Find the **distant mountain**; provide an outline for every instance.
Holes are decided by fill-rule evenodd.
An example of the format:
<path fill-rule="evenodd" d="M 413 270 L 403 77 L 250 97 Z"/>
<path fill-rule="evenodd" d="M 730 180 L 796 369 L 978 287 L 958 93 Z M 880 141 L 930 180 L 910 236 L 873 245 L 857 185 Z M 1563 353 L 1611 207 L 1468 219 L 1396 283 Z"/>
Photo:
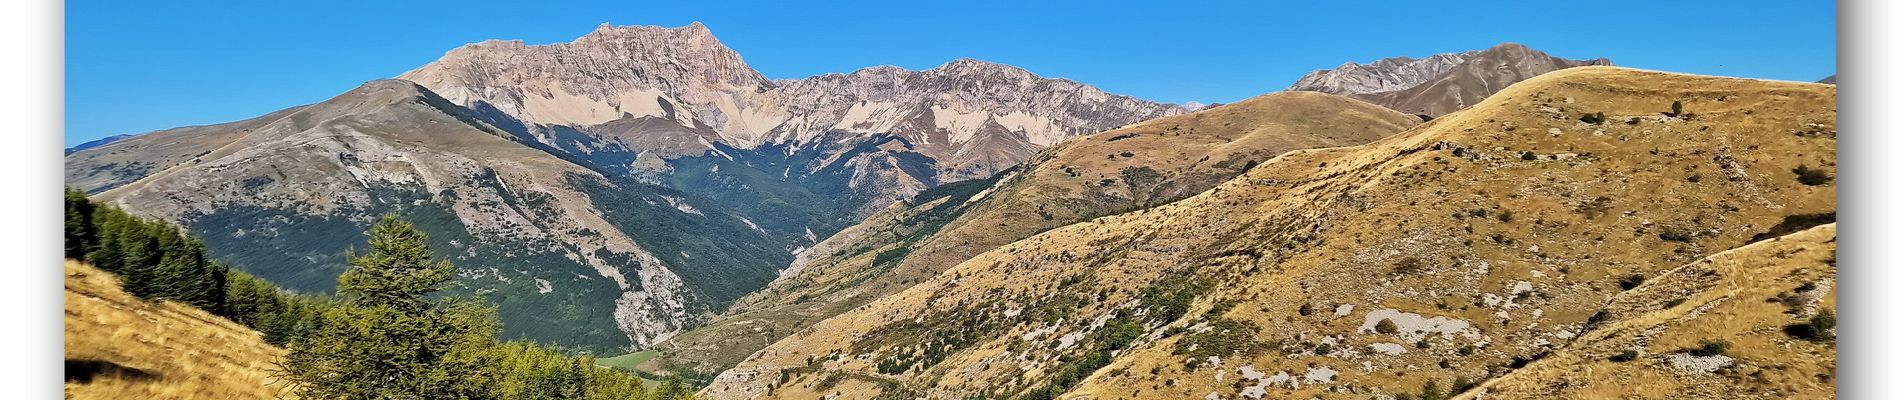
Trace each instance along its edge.
<path fill-rule="evenodd" d="M 945 183 L 988 177 L 1067 139 L 1185 110 L 1181 108 L 1107 93 L 1073 81 L 1040 77 L 1019 68 L 963 58 L 923 72 L 883 66 L 798 80 L 767 80 L 698 24 L 677 28 L 604 26 L 570 43 L 529 46 L 517 41 L 490 41 L 464 46 L 395 79 L 375 81 L 326 101 L 231 123 L 164 130 L 78 150 L 66 156 L 67 183 L 134 213 L 178 222 L 204 237 L 212 254 L 296 291 L 329 291 L 342 267 L 342 252 L 361 245 L 363 227 L 383 212 L 406 215 L 435 236 L 437 251 L 462 265 L 461 294 L 484 295 L 500 306 L 510 336 L 599 351 L 649 346 L 681 331 L 776 278 L 798 253 L 893 202 Z"/>
<path fill-rule="evenodd" d="M 1820 83 L 1831 84 L 1836 84 L 1837 76 L 1835 75 L 1831 75 L 1816 82 Z"/>
<path fill-rule="evenodd" d="M 1361 64 L 1349 61 L 1334 69 L 1314 71 L 1300 78 L 1288 91 L 1316 91 L 1343 95 L 1364 94 L 1408 89 L 1445 75 L 1470 58 L 1477 55 L 1481 51 L 1469 51 L 1462 53 L 1451 53 L 1434 55 L 1421 59 L 1414 59 L 1406 57 L 1395 57 L 1378 60 L 1369 64 Z"/>
<path fill-rule="evenodd" d="M 76 152 L 96 147 L 117 141 L 137 136 L 137 134 L 121 134 L 107 137 L 86 142 L 64 149 L 64 154 L 69 155 Z"/>
<path fill-rule="evenodd" d="M 1573 60 L 1554 57 L 1516 43 L 1505 43 L 1486 50 L 1451 54 L 1442 54 L 1416 60 L 1404 57 L 1384 59 L 1364 65 L 1349 62 L 1336 69 L 1315 71 L 1303 77 L 1287 90 L 1317 91 L 1345 95 L 1365 100 L 1407 113 L 1435 117 L 1470 106 L 1514 83 L 1539 75 L 1560 69 L 1592 65 L 1613 65 L 1609 60 L 1601 58 L 1593 60 Z"/>
<path fill-rule="evenodd" d="M 963 58 L 930 70 L 914 71 L 887 66 L 793 80 L 768 80 L 699 23 L 677 28 L 604 25 L 573 42 L 530 46 L 517 41 L 487 41 L 453 50 L 437 61 L 401 75 L 471 109 L 514 117 L 522 125 L 504 127 L 517 135 L 572 154 L 607 171 L 629 174 L 649 182 L 666 182 L 682 175 L 754 173 L 694 171 L 696 165 L 712 163 L 723 169 L 742 168 L 819 191 L 827 196 L 850 195 L 841 207 L 859 218 L 894 201 L 940 183 L 981 178 L 1027 159 L 1037 149 L 1076 137 L 1155 117 L 1182 113 L 1182 108 L 1107 93 L 1073 81 L 1040 77 L 1020 68 Z M 644 124 L 648 129 L 626 130 L 600 126 Z M 732 185 L 756 185 L 743 178 L 722 178 Z M 723 160 L 680 161 L 684 159 L 716 157 Z M 842 226 L 813 229 L 825 234 Z M 733 188 L 705 188 L 716 192 Z"/>
<path fill-rule="evenodd" d="M 238 123 L 156 132 L 78 153 L 68 158 L 68 177 L 102 191 L 93 197 L 139 214 L 177 221 L 203 237 L 211 254 L 296 291 L 331 291 L 347 250 L 364 247 L 363 227 L 385 212 L 403 215 L 431 234 L 433 248 L 460 266 L 459 294 L 486 296 L 500 307 L 509 335 L 602 352 L 653 342 L 687 325 L 695 314 L 705 313 L 769 281 L 789 258 L 785 243 L 772 239 L 735 213 L 676 190 L 616 179 L 517 141 L 468 111 L 406 80 L 373 81 L 322 103 L 288 109 Z M 695 232 L 706 237 L 681 237 L 677 232 Z"/>

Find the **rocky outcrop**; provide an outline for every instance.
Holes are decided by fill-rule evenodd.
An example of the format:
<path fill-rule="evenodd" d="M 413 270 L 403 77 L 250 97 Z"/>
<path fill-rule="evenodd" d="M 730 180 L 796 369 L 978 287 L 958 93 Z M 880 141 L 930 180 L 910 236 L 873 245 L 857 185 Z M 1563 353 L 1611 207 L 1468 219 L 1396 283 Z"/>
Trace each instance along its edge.
<path fill-rule="evenodd" d="M 1469 52 L 1439 54 L 1420 59 L 1397 57 L 1381 59 L 1369 64 L 1360 64 L 1349 61 L 1334 69 L 1313 71 L 1300 78 L 1288 91 L 1315 91 L 1343 95 L 1375 93 L 1407 89 L 1444 75 L 1480 51 Z"/>
<path fill-rule="evenodd" d="M 1418 60 L 1401 57 L 1384 59 L 1365 66 L 1349 63 L 1337 69 L 1317 71 L 1309 74 L 1287 90 L 1308 90 L 1347 95 L 1410 114 L 1436 117 L 1474 104 L 1510 85 L 1538 75 L 1566 68 L 1595 65 L 1613 65 L 1608 59 L 1572 60 L 1552 56 L 1516 43 L 1505 43 L 1486 50 L 1452 54 L 1441 54 Z"/>
<path fill-rule="evenodd" d="M 853 173 L 860 176 L 884 176 L 895 181 L 852 185 L 890 190 L 858 193 L 869 200 L 857 207 L 861 216 L 917 191 L 907 180 L 935 183 L 980 178 L 1027 159 L 1035 150 L 1071 138 L 1151 118 L 1185 112 L 1184 108 L 1115 95 L 1070 80 L 1045 78 L 1016 67 L 969 59 L 958 59 L 936 68 L 920 71 L 884 66 L 802 79 L 771 81 L 745 64 L 736 52 L 724 46 L 698 23 L 684 27 L 604 26 L 572 42 L 530 46 L 517 41 L 491 41 L 464 46 L 429 64 L 400 76 L 433 89 L 457 104 L 513 117 L 524 124 L 518 134 L 579 154 L 608 154 L 605 167 L 648 177 L 669 172 L 666 160 L 706 155 L 718 145 L 744 150 L 783 145 L 790 154 L 777 161 L 804 160 L 783 175 L 810 174 L 833 167 L 880 168 L 877 163 L 827 152 L 856 146 L 812 147 L 815 142 L 852 143 L 888 134 L 905 139 L 906 149 L 932 162 L 922 170 L 870 170 Z M 630 118 L 654 118 L 713 133 L 707 141 L 639 140 L 647 131 L 585 129 Z M 579 128 L 580 137 L 562 134 L 562 127 Z M 653 133 L 679 130 L 653 126 Z"/>

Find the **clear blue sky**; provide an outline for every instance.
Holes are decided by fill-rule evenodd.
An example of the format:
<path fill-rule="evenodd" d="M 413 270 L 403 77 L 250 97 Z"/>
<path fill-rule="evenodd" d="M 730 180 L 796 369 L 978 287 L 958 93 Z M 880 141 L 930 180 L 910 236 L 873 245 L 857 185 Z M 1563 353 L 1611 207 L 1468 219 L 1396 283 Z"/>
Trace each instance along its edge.
<path fill-rule="evenodd" d="M 678 26 L 699 20 L 757 70 L 773 78 L 796 78 L 886 64 L 922 70 L 962 56 L 1018 65 L 1044 76 L 1074 79 L 1116 93 L 1165 102 L 1229 102 L 1284 88 L 1306 72 L 1355 61 L 1481 49 L 1509 40 L 1567 58 L 1607 57 L 1625 67 L 1811 82 L 1835 73 L 1835 4 L 1831 1 L 1596 1 L 1585 4 L 1536 1 L 1468 1 L 1455 4 L 1311 2 L 1025 2 L 794 2 L 618 1 L 579 2 L 479 1 L 437 2 L 401 1 L 173 1 L 137 2 L 74 0 L 67 2 L 66 144 L 71 145 L 110 135 L 243 119 L 286 107 L 320 101 L 369 80 L 393 76 L 426 63 L 458 45 L 489 39 L 521 39 L 531 44 L 570 41 L 601 24 Z"/>

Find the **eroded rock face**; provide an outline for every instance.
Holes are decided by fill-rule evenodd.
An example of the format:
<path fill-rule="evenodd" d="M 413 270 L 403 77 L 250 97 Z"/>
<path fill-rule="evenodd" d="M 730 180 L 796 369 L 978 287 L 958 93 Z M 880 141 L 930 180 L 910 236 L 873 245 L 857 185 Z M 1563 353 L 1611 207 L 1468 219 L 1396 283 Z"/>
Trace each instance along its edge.
<path fill-rule="evenodd" d="M 657 231 L 643 221 L 664 218 L 681 229 L 718 231 L 736 243 L 770 243 L 762 233 L 751 232 L 738 217 L 658 188 L 614 181 L 603 174 L 509 139 L 505 133 L 419 85 L 401 80 L 378 80 L 314 105 L 296 107 L 238 123 L 161 131 L 80 151 L 68 157 L 69 183 L 96 193 L 95 198 L 140 215 L 172 221 L 202 235 L 212 255 L 299 292 L 331 291 L 348 248 L 361 248 L 364 228 L 385 212 L 405 216 L 430 235 L 436 255 L 457 264 L 460 276 L 449 290 L 459 295 L 486 296 L 500 307 L 507 334 L 606 352 L 661 341 L 736 294 L 729 286 L 764 285 L 787 256 L 746 257 L 748 262 L 718 262 L 718 271 L 680 267 L 696 260 L 672 254 L 692 250 L 700 258 L 715 258 L 708 250 L 648 246 Z"/>
<path fill-rule="evenodd" d="M 604 26 L 572 42 L 530 46 L 517 41 L 487 41 L 452 50 L 441 59 L 400 76 L 430 88 L 456 103 L 477 110 L 492 109 L 525 123 L 517 134 L 581 154 L 620 153 L 605 162 L 645 177 L 668 172 L 662 160 L 705 155 L 723 145 L 744 150 L 785 146 L 790 154 L 783 158 L 802 160 L 784 175 L 809 174 L 839 166 L 868 170 L 853 173 L 882 181 L 851 183 L 873 200 L 861 210 L 874 210 L 916 191 L 941 182 L 981 178 L 1031 157 L 1035 150 L 1072 138 L 1151 118 L 1185 112 L 1184 108 L 1111 94 L 1070 80 L 1045 78 L 1016 67 L 963 58 L 929 70 L 916 71 L 887 66 L 866 68 L 852 73 L 773 81 L 747 66 L 737 53 L 722 44 L 701 24 L 684 27 Z M 690 129 L 704 129 L 706 140 L 641 140 L 644 131 L 585 129 L 640 118 L 666 120 Z M 885 133 L 905 139 L 902 152 L 917 153 L 929 162 L 890 163 L 846 153 L 858 142 L 872 140 Z M 555 126 L 577 127 L 579 136 L 560 134 Z M 845 143 L 841 146 L 811 147 L 815 142 Z"/>
<path fill-rule="evenodd" d="M 1389 58 L 1363 65 L 1349 62 L 1336 69 L 1315 71 L 1303 77 L 1287 90 L 1292 91 L 1316 91 L 1346 95 L 1407 113 L 1435 117 L 1473 105 L 1512 84 L 1543 74 L 1562 69 L 1583 66 L 1605 66 L 1614 65 L 1608 59 L 1574 60 L 1555 57 L 1517 43 L 1504 43 L 1486 50 L 1436 55 L 1416 60 L 1404 57 Z"/>
<path fill-rule="evenodd" d="M 1334 69 L 1313 71 L 1299 79 L 1287 91 L 1315 91 L 1343 95 L 1373 93 L 1407 89 L 1443 75 L 1477 54 L 1478 50 L 1459 53 L 1439 54 L 1420 59 L 1397 57 L 1381 59 L 1369 64 L 1361 64 L 1349 61 Z"/>

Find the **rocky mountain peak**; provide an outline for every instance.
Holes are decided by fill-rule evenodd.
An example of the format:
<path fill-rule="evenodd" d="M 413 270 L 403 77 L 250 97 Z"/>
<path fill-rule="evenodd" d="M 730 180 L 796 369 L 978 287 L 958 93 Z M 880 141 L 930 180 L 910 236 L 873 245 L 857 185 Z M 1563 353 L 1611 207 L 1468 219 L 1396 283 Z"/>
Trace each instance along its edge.
<path fill-rule="evenodd" d="M 1439 54 L 1420 59 L 1405 57 L 1395 57 L 1382 59 L 1366 64 L 1349 61 L 1331 70 L 1319 70 L 1306 74 L 1287 90 L 1292 91 L 1316 91 L 1343 95 L 1372 93 L 1406 89 L 1443 74 L 1479 51 Z"/>
<path fill-rule="evenodd" d="M 1420 59 L 1398 57 L 1382 59 L 1369 64 L 1347 63 L 1336 69 L 1315 71 L 1303 77 L 1287 90 L 1292 91 L 1317 91 L 1351 96 L 1411 114 L 1437 116 L 1472 105 L 1511 84 L 1545 73 L 1571 67 L 1594 65 L 1613 65 L 1608 59 L 1574 60 L 1555 57 L 1521 44 L 1505 42 L 1484 50 L 1439 54 Z"/>

